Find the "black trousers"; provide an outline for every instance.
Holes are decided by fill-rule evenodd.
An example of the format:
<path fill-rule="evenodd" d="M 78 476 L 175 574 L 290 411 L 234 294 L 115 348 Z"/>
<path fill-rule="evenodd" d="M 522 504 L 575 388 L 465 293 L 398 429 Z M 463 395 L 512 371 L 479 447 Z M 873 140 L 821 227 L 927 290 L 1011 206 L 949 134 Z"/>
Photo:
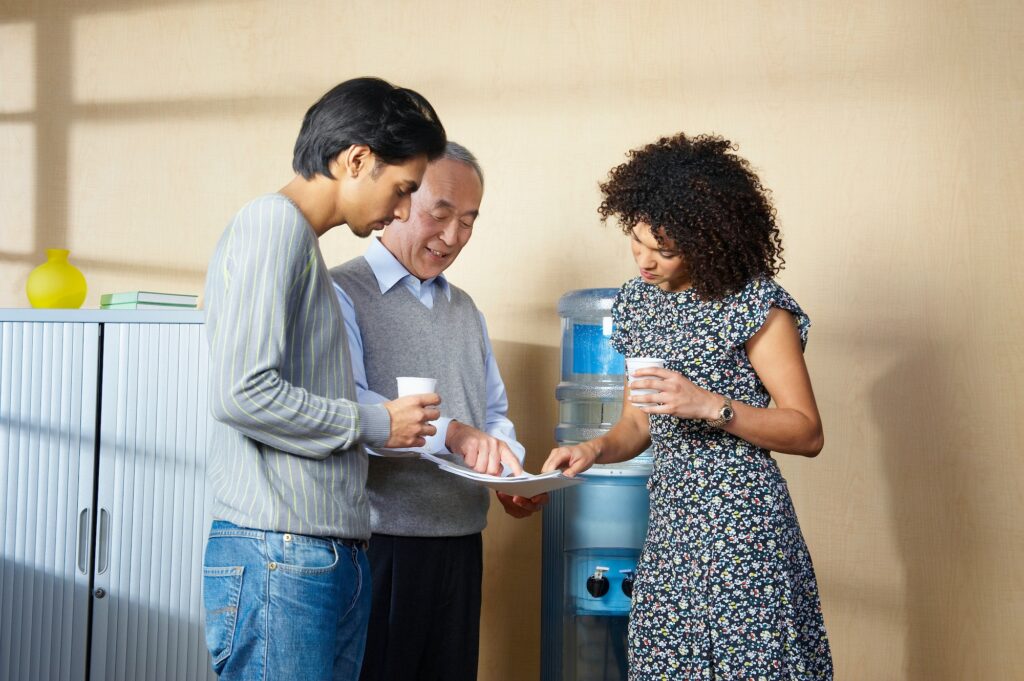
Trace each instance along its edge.
<path fill-rule="evenodd" d="M 459 537 L 425 538 L 374 534 L 370 539 L 368 553 L 372 578 L 372 603 L 365 654 L 360 681 L 475 681 L 477 677 L 482 570 L 482 535 L 476 534 Z"/>

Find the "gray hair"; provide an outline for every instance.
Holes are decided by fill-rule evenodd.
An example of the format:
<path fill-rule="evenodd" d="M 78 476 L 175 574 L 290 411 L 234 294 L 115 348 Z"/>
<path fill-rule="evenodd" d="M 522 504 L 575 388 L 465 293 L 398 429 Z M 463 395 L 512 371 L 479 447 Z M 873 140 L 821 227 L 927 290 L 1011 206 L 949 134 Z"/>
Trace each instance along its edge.
<path fill-rule="evenodd" d="M 477 174 L 481 182 L 481 187 L 483 187 L 484 181 L 484 175 L 481 167 L 475 155 L 462 145 L 448 139 L 444 152 L 440 158 L 449 159 L 463 163 L 471 167 Z"/>

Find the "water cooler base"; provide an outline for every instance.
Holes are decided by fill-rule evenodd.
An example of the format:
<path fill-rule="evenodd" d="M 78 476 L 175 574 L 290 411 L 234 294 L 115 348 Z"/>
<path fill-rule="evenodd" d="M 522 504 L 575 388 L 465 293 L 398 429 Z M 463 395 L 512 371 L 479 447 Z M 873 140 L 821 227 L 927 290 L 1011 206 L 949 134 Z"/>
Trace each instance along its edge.
<path fill-rule="evenodd" d="M 627 681 L 627 617 L 591 616 L 577 616 L 572 619 L 575 625 L 575 672 L 572 678 L 578 681 Z"/>

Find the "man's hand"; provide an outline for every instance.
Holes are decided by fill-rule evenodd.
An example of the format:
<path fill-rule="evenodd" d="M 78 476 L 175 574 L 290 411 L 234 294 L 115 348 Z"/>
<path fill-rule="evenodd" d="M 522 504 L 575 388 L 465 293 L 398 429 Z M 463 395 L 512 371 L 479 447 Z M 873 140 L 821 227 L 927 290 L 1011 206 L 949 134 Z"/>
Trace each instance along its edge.
<path fill-rule="evenodd" d="M 513 475 L 521 475 L 523 471 L 521 463 L 505 442 L 458 421 L 452 421 L 448 427 L 445 444 L 448 450 L 463 457 L 467 465 L 478 472 L 493 475 L 501 474 L 502 462 L 507 466 Z"/>
<path fill-rule="evenodd" d="M 406 396 L 384 403 L 391 419 L 391 430 L 385 448 L 400 448 L 426 445 L 425 437 L 436 433 L 436 428 L 428 423 L 440 417 L 440 412 L 437 406 L 442 401 L 437 393 Z"/>
<path fill-rule="evenodd" d="M 496 490 L 497 498 L 509 515 L 516 518 L 523 518 L 528 517 L 548 503 L 549 499 L 549 494 L 545 493 L 529 498 L 516 495 L 514 496 Z"/>

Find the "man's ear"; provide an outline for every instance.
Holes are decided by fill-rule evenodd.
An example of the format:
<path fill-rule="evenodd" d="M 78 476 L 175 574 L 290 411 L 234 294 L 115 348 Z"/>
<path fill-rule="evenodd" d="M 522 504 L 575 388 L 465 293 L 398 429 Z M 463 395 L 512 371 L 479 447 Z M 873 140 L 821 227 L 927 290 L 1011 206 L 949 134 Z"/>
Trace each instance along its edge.
<path fill-rule="evenodd" d="M 365 145 L 353 145 L 348 148 L 340 152 L 336 158 L 338 169 L 341 173 L 347 177 L 356 178 L 362 173 L 368 172 L 372 169 L 374 155 L 370 148 Z"/>

